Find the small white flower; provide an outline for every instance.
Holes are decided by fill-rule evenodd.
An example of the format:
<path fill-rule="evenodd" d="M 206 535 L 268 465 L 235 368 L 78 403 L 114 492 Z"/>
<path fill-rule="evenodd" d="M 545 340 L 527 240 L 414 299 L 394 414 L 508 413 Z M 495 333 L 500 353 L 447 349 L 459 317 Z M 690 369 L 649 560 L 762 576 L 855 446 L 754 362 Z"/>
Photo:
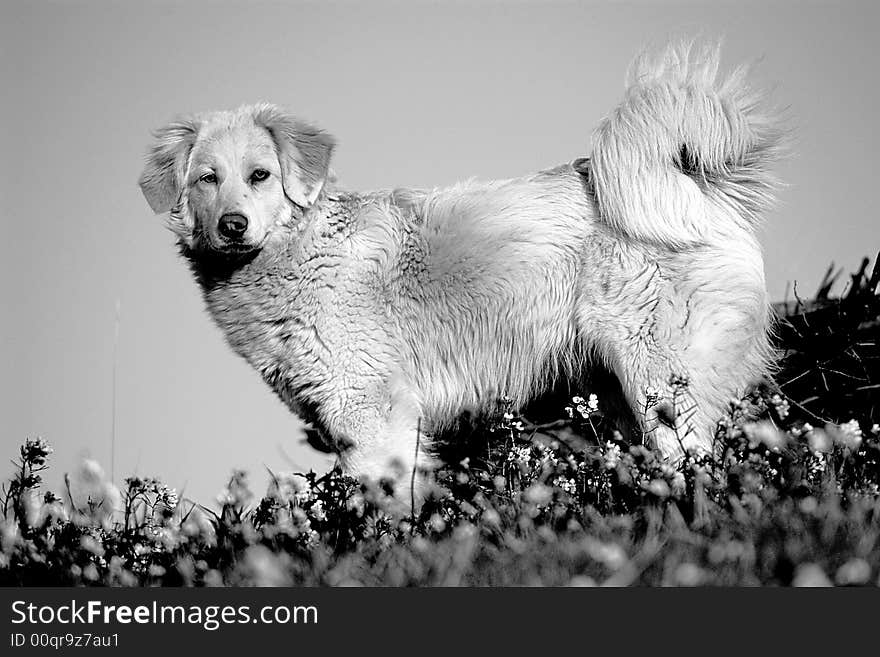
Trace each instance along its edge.
<path fill-rule="evenodd" d="M 569 494 L 573 494 L 576 493 L 577 487 L 575 479 L 568 479 L 564 477 L 560 476 L 554 480 L 553 484 L 558 488 Z"/>
<path fill-rule="evenodd" d="M 780 419 L 786 419 L 790 412 L 790 406 L 787 400 L 783 399 L 779 394 L 774 394 L 770 399 L 770 401 L 773 405 Z"/>
<path fill-rule="evenodd" d="M 604 458 L 604 464 L 606 469 L 614 469 L 620 461 L 621 453 L 621 448 L 616 444 L 608 440 L 605 444 L 605 448 L 603 456 Z"/>
<path fill-rule="evenodd" d="M 842 445 L 852 450 L 857 450 L 862 441 L 863 435 L 862 431 L 857 420 L 853 419 L 848 422 L 838 425 L 829 424 L 825 427 L 831 435 L 834 442 Z"/>
<path fill-rule="evenodd" d="M 670 485 L 673 496 L 681 496 L 686 490 L 686 481 L 683 473 L 679 471 L 676 471 L 670 480 Z"/>
<path fill-rule="evenodd" d="M 746 436 L 749 438 L 751 446 L 762 444 L 772 451 L 777 452 L 786 446 L 787 440 L 786 435 L 778 430 L 771 422 L 767 421 L 753 423 L 749 423 L 744 426 Z"/>
<path fill-rule="evenodd" d="M 326 520 L 326 513 L 323 507 L 323 502 L 320 500 L 316 500 L 311 508 L 312 513 L 316 520 L 322 521 Z"/>

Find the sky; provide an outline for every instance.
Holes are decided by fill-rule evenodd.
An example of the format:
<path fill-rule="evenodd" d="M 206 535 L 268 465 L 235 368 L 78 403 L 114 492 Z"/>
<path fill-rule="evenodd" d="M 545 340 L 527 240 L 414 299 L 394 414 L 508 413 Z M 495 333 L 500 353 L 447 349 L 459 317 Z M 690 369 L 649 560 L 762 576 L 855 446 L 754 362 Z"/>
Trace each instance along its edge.
<path fill-rule="evenodd" d="M 879 250 L 873 164 L 880 145 L 877 127 L 880 11 L 878 2 L 751 2 L 313 2 L 48 2 L 35 0 L 0 4 L 0 144 L 0 457 L 12 459 L 25 438 L 43 436 L 56 450 L 47 482 L 54 489 L 81 458 L 97 459 L 119 484 L 126 475 L 157 476 L 192 499 L 209 504 L 235 467 L 249 471 L 255 493 L 265 491 L 267 471 L 326 469 L 327 459 L 301 443 L 300 424 L 242 359 L 233 354 L 212 322 L 161 218 L 153 215 L 136 185 L 152 130 L 181 113 L 228 108 L 263 100 L 279 103 L 332 132 L 339 141 L 333 166 L 343 187 L 360 190 L 401 186 L 434 187 L 466 178 L 495 179 L 521 175 L 589 154 L 591 131 L 622 97 L 624 73 L 631 58 L 647 45 L 693 34 L 724 37 L 726 65 L 761 58 L 757 78 L 790 113 L 796 134 L 792 157 L 777 168 L 786 185 L 762 235 L 769 292 L 778 301 L 795 280 L 802 296 L 811 295 L 830 261 L 849 270 Z"/>

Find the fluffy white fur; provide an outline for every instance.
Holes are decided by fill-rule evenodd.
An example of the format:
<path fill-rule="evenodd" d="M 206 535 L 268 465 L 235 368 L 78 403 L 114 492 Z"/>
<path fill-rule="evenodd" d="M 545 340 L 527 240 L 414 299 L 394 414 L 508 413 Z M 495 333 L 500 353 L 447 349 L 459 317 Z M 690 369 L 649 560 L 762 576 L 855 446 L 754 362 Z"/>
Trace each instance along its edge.
<path fill-rule="evenodd" d="M 742 70 L 718 80 L 718 50 L 678 45 L 635 61 L 624 101 L 599 127 L 590 163 L 564 165 L 515 180 L 465 183 L 443 189 L 356 193 L 339 190 L 328 173 L 333 138 L 267 104 L 185 118 L 159 131 L 140 183 L 154 211 L 171 211 L 171 225 L 203 291 L 208 308 L 230 343 L 292 409 L 314 423 L 339 451 L 350 474 L 404 479 L 416 464 L 417 426 L 422 430 L 419 465 L 431 466 L 426 438 L 467 409 L 487 408 L 503 395 L 522 406 L 561 374 L 577 377 L 590 362 L 600 362 L 615 373 L 644 430 L 665 457 L 675 458 L 686 448 L 710 450 L 714 425 L 727 403 L 767 372 L 769 315 L 761 252 L 753 230 L 771 199 L 773 180 L 766 167 L 778 153 L 780 128 L 747 85 Z M 229 212 L 248 217 L 247 233 L 235 244 L 225 240 L 217 224 Z M 684 400 L 671 380 L 676 377 L 688 379 Z M 254 179 L 257 167 L 269 174 L 265 180 Z"/>

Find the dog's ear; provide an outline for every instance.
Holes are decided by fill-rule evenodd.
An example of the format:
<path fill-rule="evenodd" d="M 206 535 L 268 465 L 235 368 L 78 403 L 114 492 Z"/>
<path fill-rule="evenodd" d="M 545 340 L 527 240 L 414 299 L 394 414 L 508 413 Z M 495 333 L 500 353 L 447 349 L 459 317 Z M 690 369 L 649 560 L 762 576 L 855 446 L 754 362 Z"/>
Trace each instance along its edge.
<path fill-rule="evenodd" d="M 199 130 L 199 121 L 194 117 L 184 117 L 154 132 L 155 142 L 147 155 L 147 160 L 139 181 L 140 187 L 152 210 L 158 214 L 171 210 L 177 202 L 185 181 L 188 159 Z"/>
<path fill-rule="evenodd" d="M 255 123 L 268 131 L 275 143 L 281 168 L 283 187 L 286 195 L 291 201 L 304 208 L 312 206 L 328 179 L 330 158 L 335 144 L 334 138 L 326 132 L 294 117 L 274 105 L 264 104 L 255 106 L 253 115 Z"/>

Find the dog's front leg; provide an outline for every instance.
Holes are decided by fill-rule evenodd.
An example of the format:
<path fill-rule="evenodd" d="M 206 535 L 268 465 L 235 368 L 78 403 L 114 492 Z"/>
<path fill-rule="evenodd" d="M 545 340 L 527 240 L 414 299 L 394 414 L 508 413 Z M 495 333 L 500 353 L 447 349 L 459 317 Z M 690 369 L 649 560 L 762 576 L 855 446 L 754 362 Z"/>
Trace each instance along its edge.
<path fill-rule="evenodd" d="M 424 487 L 424 473 L 431 469 L 432 461 L 427 450 L 427 439 L 421 419 L 421 408 L 414 394 L 402 387 L 385 382 L 371 387 L 366 391 L 352 391 L 343 395 L 335 411 L 327 419 L 327 429 L 338 442 L 348 445 L 341 455 L 342 470 L 348 475 L 375 482 L 383 481 L 392 485 L 395 498 L 409 510 L 414 501 L 417 508 L 422 499 Z"/>

